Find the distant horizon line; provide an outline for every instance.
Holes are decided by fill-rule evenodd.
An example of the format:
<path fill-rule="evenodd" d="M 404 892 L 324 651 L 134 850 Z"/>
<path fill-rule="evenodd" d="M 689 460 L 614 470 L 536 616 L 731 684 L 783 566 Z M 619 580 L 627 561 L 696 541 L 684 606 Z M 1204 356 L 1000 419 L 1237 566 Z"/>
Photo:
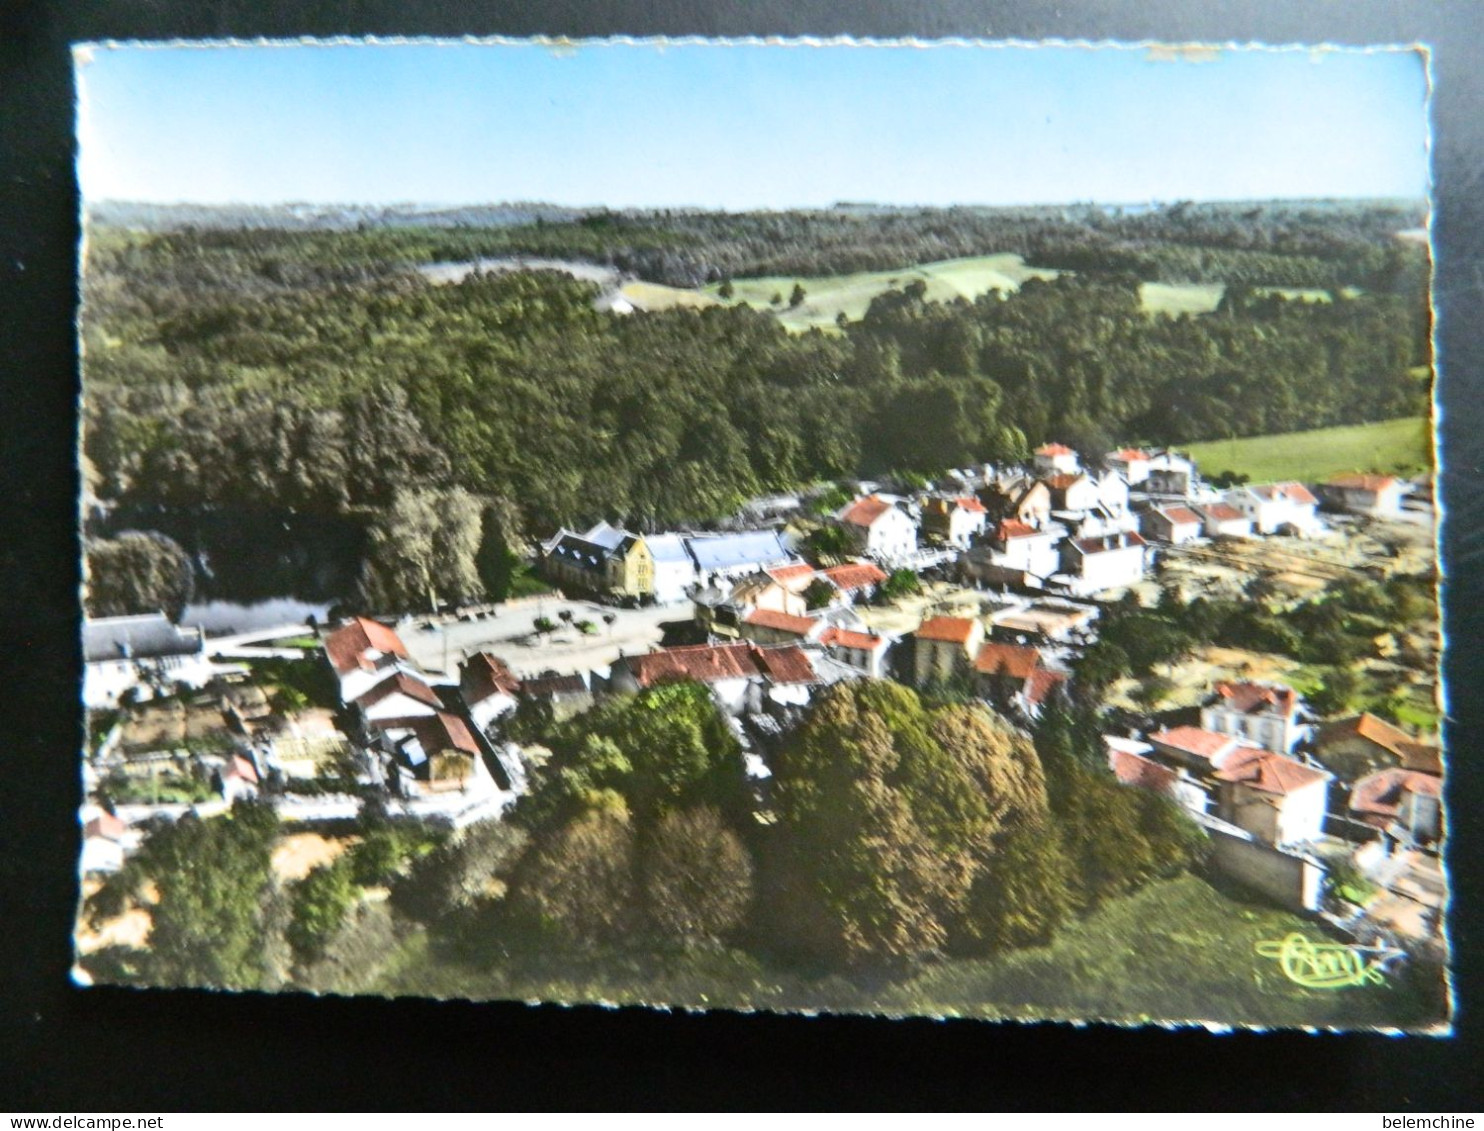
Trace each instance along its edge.
<path fill-rule="evenodd" d="M 473 208 L 546 208 L 573 211 L 667 211 L 713 213 L 824 211 L 865 208 L 878 209 L 1002 209 L 1064 207 L 1171 207 L 1185 204 L 1206 205 L 1248 205 L 1268 203 L 1301 203 L 1358 202 L 1431 204 L 1430 194 L 1416 196 L 1330 193 L 1323 195 L 1230 197 L 1184 197 L 1113 200 L 1089 198 L 1010 202 L 896 203 L 868 200 L 839 200 L 826 204 L 761 205 L 741 208 L 689 203 L 619 204 L 598 202 L 574 203 L 527 199 L 440 201 L 400 200 L 396 201 L 287 199 L 271 201 L 124 198 L 112 197 L 81 201 L 84 207 L 125 206 L 286 209 L 291 208 L 368 208 L 437 211 Z"/>

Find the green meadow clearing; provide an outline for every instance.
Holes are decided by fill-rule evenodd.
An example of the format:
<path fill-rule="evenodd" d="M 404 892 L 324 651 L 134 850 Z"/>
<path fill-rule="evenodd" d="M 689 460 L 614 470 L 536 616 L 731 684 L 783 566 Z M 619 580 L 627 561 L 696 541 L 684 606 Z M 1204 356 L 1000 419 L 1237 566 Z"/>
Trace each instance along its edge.
<path fill-rule="evenodd" d="M 1057 271 L 1027 267 L 1018 254 L 998 254 L 928 263 L 894 270 L 834 276 L 804 277 L 775 276 L 734 279 L 731 304 L 743 303 L 756 309 L 776 311 L 780 322 L 797 332 L 814 327 L 833 329 L 841 312 L 852 321 L 863 317 L 873 297 L 916 281 L 925 282 L 928 301 L 950 301 L 957 298 L 973 299 L 992 290 L 1014 292 L 1027 278 L 1054 278 Z M 800 306 L 790 309 L 787 302 L 796 283 L 803 286 L 806 298 Z M 701 293 L 721 302 L 718 283 L 706 286 Z M 771 301 L 775 295 L 782 299 L 777 305 Z"/>
<path fill-rule="evenodd" d="M 1175 283 L 1145 282 L 1140 285 L 1141 305 L 1146 312 L 1175 316 L 1185 314 L 1205 314 L 1216 311 L 1225 291 L 1225 283 Z M 1280 295 L 1289 300 L 1315 302 L 1331 302 L 1332 297 L 1328 290 L 1312 288 L 1257 287 L 1254 291 L 1266 295 Z M 1347 287 L 1342 290 L 1352 297 L 1362 293 L 1355 288 Z"/>
<path fill-rule="evenodd" d="M 1379 984 L 1310 990 L 1286 979 L 1278 962 L 1257 949 L 1296 932 L 1317 945 L 1328 941 L 1309 921 L 1189 875 L 1156 882 L 1062 929 L 1053 943 L 981 960 L 942 960 L 901 976 L 811 976 L 732 948 L 696 948 L 685 952 L 564 955 L 485 943 L 442 943 L 421 929 L 405 940 L 372 983 L 345 989 L 386 994 L 578 1003 L 663 1004 L 681 1008 L 848 1012 L 923 1016 L 1105 1021 L 1128 1023 L 1186 1022 L 1304 1027 L 1426 1029 L 1442 1024 L 1447 1013 L 1441 972 L 1422 966 L 1394 971 Z"/>
<path fill-rule="evenodd" d="M 1184 446 L 1207 478 L 1225 471 L 1248 475 L 1255 484 L 1282 480 L 1321 481 L 1337 474 L 1360 472 L 1412 475 L 1431 471 L 1431 427 L 1427 417 L 1408 417 L 1369 424 L 1206 442 Z"/>

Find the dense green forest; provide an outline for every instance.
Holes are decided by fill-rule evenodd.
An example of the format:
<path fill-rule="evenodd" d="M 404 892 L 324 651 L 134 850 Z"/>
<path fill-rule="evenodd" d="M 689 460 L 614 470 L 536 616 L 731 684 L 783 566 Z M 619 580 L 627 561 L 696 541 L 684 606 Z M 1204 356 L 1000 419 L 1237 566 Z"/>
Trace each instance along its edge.
<path fill-rule="evenodd" d="M 1426 411 L 1428 388 L 1413 372 L 1428 361 L 1427 250 L 1393 236 L 1418 218 L 1400 207 L 1173 208 L 1132 217 L 1085 209 L 1071 219 L 1050 210 L 844 211 L 811 213 L 606 213 L 489 228 L 90 230 L 84 284 L 85 447 L 94 491 L 137 526 L 163 530 L 182 515 L 325 521 L 364 531 L 368 590 L 390 606 L 427 595 L 421 580 L 435 567 L 478 587 L 468 557 L 496 564 L 481 581 L 489 589 L 524 536 L 605 517 L 647 528 L 712 520 L 750 494 L 835 476 L 1015 459 L 1050 436 L 1093 452 L 1117 442 L 1177 443 L 1379 420 Z M 771 315 L 735 306 L 615 316 L 595 310 L 596 286 L 550 271 L 470 276 L 458 284 L 434 284 L 408 268 L 423 261 L 520 252 L 611 263 L 655 281 L 698 280 L 757 272 L 847 271 L 1008 249 L 1076 273 L 950 304 L 926 301 L 920 284 L 884 294 L 842 332 L 790 334 Z M 1139 307 L 1139 281 L 1226 278 L 1221 308 L 1203 316 L 1153 317 Z M 460 516 L 457 548 L 412 545 L 439 512 Z M 1297 302 L 1257 286 L 1330 287 L 1332 302 Z"/>

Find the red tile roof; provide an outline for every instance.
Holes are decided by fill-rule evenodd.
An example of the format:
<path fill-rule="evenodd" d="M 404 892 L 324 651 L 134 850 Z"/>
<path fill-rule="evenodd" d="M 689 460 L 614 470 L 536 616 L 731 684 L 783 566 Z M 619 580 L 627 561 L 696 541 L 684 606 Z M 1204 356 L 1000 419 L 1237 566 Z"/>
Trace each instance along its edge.
<path fill-rule="evenodd" d="M 1401 743 L 1402 768 L 1437 775 L 1442 774 L 1441 750 L 1437 746 L 1425 743 L 1413 742 Z"/>
<path fill-rule="evenodd" d="M 1040 656 L 1036 649 L 1028 647 L 991 642 L 987 642 L 981 646 L 974 663 L 976 671 L 990 675 L 1003 675 L 1020 680 L 1028 679 L 1040 665 Z"/>
<path fill-rule="evenodd" d="M 1318 736 L 1318 743 L 1321 748 L 1331 743 L 1354 737 L 1363 738 L 1401 758 L 1403 745 L 1412 743 L 1411 736 L 1382 719 L 1368 712 L 1364 712 L 1356 716 L 1331 722 L 1322 727 Z"/>
<path fill-rule="evenodd" d="M 938 616 L 922 622 L 914 634 L 919 639 L 961 644 L 966 644 L 970 639 L 978 622 L 972 619 L 944 616 Z"/>
<path fill-rule="evenodd" d="M 793 644 L 769 648 L 759 648 L 755 650 L 755 660 L 763 674 L 775 683 L 785 684 L 816 683 L 818 677 L 806 653 Z"/>
<path fill-rule="evenodd" d="M 970 496 L 960 496 L 953 500 L 961 509 L 974 513 L 986 513 L 986 508 L 978 499 Z"/>
<path fill-rule="evenodd" d="M 855 501 L 841 514 L 841 521 L 847 524 L 863 527 L 870 527 L 883 515 L 892 509 L 892 504 L 873 494 Z"/>
<path fill-rule="evenodd" d="M 520 682 L 503 661 L 485 652 L 477 652 L 466 660 L 460 669 L 460 687 L 466 702 L 473 704 L 498 694 L 515 695 L 520 692 Z"/>
<path fill-rule="evenodd" d="M 1047 477 L 1043 482 L 1053 491 L 1064 491 L 1079 480 L 1086 478 L 1081 473 L 1061 473 Z"/>
<path fill-rule="evenodd" d="M 1150 741 L 1198 756 L 1209 760 L 1221 753 L 1236 742 L 1232 736 L 1209 731 L 1193 726 L 1177 726 L 1156 732 L 1150 736 Z"/>
<path fill-rule="evenodd" d="M 1035 454 L 1040 455 L 1054 456 L 1071 454 L 1075 454 L 1072 449 L 1060 443 L 1052 442 L 1043 445 L 1036 449 Z"/>
<path fill-rule="evenodd" d="M 1083 554 L 1091 554 L 1115 551 L 1131 547 L 1140 547 L 1148 545 L 1141 536 L 1132 532 L 1125 533 L 1102 535 L 1072 540 L 1072 544 Z"/>
<path fill-rule="evenodd" d="M 1240 746 L 1223 758 L 1215 776 L 1220 780 L 1243 784 L 1266 793 L 1283 795 L 1326 779 L 1327 775 L 1292 758 L 1269 750 Z"/>
<path fill-rule="evenodd" d="M 1121 784 L 1140 787 L 1159 793 L 1169 793 L 1178 780 L 1178 774 L 1174 771 L 1140 755 L 1125 751 L 1110 750 L 1108 758 L 1110 767 Z"/>
<path fill-rule="evenodd" d="M 853 562 L 830 567 L 820 572 L 840 590 L 848 592 L 879 584 L 887 580 L 887 574 L 877 566 L 871 563 Z"/>
<path fill-rule="evenodd" d="M 1397 479 L 1391 476 L 1368 474 L 1352 474 L 1338 476 L 1329 480 L 1327 486 L 1345 489 L 1355 489 L 1376 492 L 1392 487 L 1397 483 Z"/>
<path fill-rule="evenodd" d="M 234 754 L 231 758 L 223 775 L 227 779 L 240 779 L 251 784 L 259 784 L 259 777 L 257 771 L 252 762 L 240 754 Z"/>
<path fill-rule="evenodd" d="M 1252 491 L 1261 497 L 1270 500 L 1282 498 L 1301 504 L 1316 504 L 1318 499 L 1301 484 L 1294 481 L 1250 488 Z"/>
<path fill-rule="evenodd" d="M 355 617 L 326 636 L 322 643 L 335 671 L 343 675 L 359 667 L 369 669 L 375 666 L 366 660 L 366 654 L 373 651 L 394 655 L 406 659 L 408 655 L 405 645 L 391 628 L 365 617 Z"/>
<path fill-rule="evenodd" d="M 813 618 L 797 616 L 769 609 L 754 608 L 742 619 L 745 624 L 791 633 L 803 637 L 808 635 L 816 627 L 817 621 Z"/>
<path fill-rule="evenodd" d="M 812 582 L 816 571 L 812 565 L 802 562 L 773 567 L 763 571 L 773 580 L 792 592 L 800 592 Z"/>
<path fill-rule="evenodd" d="M 1042 533 L 1030 525 L 1015 519 L 1005 519 L 998 524 L 995 534 L 996 540 L 1004 542 L 1018 538 L 1033 536 Z"/>
<path fill-rule="evenodd" d="M 624 660 L 640 687 L 648 687 L 665 681 L 686 680 L 709 683 L 730 679 L 765 676 L 777 682 L 814 682 L 816 677 L 806 655 L 794 644 L 764 649 L 749 641 L 725 645 L 698 645 L 663 649 Z"/>
<path fill-rule="evenodd" d="M 1247 517 L 1240 510 L 1226 503 L 1214 503 L 1200 506 L 1196 508 L 1208 518 L 1220 522 L 1245 519 Z"/>
<path fill-rule="evenodd" d="M 462 719 L 447 712 L 439 711 L 431 715 L 384 720 L 378 724 L 382 730 L 405 729 L 412 730 L 425 754 L 430 757 L 441 750 L 453 749 L 477 756 L 480 752 L 477 742 Z"/>
<path fill-rule="evenodd" d="M 379 682 L 360 696 L 355 699 L 355 703 L 364 710 L 369 708 L 396 693 L 400 693 L 434 708 L 439 708 L 443 705 L 436 693 L 424 682 L 402 672 L 396 672 Z"/>
<path fill-rule="evenodd" d="M 1068 678 L 1065 673 L 1053 671 L 1043 668 L 1038 668 L 1030 675 L 1024 694 L 1027 702 L 1033 705 L 1040 705 L 1056 687 L 1064 683 Z"/>
<path fill-rule="evenodd" d="M 832 647 L 840 647 L 871 651 L 884 646 L 887 642 L 885 637 L 831 626 L 823 632 L 819 638 L 821 644 Z"/>
<path fill-rule="evenodd" d="M 1214 688 L 1214 698 L 1223 701 L 1221 705 L 1226 708 L 1248 714 L 1269 714 L 1276 713 L 1286 717 L 1297 708 L 1297 695 L 1292 689 L 1282 685 L 1268 685 L 1249 682 L 1218 682 Z"/>
<path fill-rule="evenodd" d="M 102 811 L 98 815 L 87 822 L 84 828 L 84 837 L 100 837 L 116 841 L 127 832 L 127 825 L 115 815 L 106 811 Z"/>
<path fill-rule="evenodd" d="M 1201 516 L 1188 508 L 1176 506 L 1161 508 L 1158 512 L 1174 525 L 1186 525 L 1190 524 L 1199 525 L 1202 521 Z"/>
<path fill-rule="evenodd" d="M 1139 449 L 1125 448 L 1110 454 L 1114 458 L 1119 459 L 1125 462 L 1146 462 L 1150 459 L 1149 454 Z"/>
<path fill-rule="evenodd" d="M 1440 795 L 1441 782 L 1438 777 L 1424 773 L 1397 768 L 1389 768 L 1371 774 L 1357 782 L 1351 793 L 1349 804 L 1350 810 L 1363 814 L 1371 823 L 1383 826 L 1397 815 L 1402 798 L 1405 793 L 1423 794 L 1435 797 Z"/>

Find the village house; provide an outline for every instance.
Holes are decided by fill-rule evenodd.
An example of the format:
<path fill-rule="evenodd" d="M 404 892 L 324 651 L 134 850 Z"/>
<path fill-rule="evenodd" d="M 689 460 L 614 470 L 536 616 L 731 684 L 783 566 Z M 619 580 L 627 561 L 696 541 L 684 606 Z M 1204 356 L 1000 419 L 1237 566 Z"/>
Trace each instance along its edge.
<path fill-rule="evenodd" d="M 1217 765 L 1218 797 L 1216 816 L 1246 830 L 1270 845 L 1298 844 L 1321 840 L 1331 775 L 1274 751 L 1243 746 L 1230 753 Z"/>
<path fill-rule="evenodd" d="M 1322 835 L 1330 775 L 1294 759 L 1229 734 L 1188 726 L 1177 726 L 1149 735 L 1150 755 L 1172 769 L 1183 769 L 1191 779 L 1207 790 L 1211 803 L 1206 811 L 1243 829 L 1269 845 L 1291 844 L 1316 840 Z"/>
<path fill-rule="evenodd" d="M 938 616 L 922 622 L 913 634 L 913 670 L 916 686 L 923 686 L 934 680 L 947 680 L 970 670 L 984 639 L 983 625 L 976 619 L 947 616 Z"/>
<path fill-rule="evenodd" d="M 1195 493 L 1200 482 L 1193 460 L 1173 452 L 1163 451 L 1152 455 L 1148 462 L 1147 474 L 1142 485 L 1145 493 L 1152 495 L 1172 496 L 1188 500 Z"/>
<path fill-rule="evenodd" d="M 1127 486 L 1136 486 L 1144 482 L 1148 477 L 1150 469 L 1150 455 L 1139 449 L 1125 448 L 1114 452 L 1107 453 L 1104 458 L 1104 465 L 1113 472 L 1121 475 Z"/>
<path fill-rule="evenodd" d="M 1315 742 L 1315 757 L 1344 780 L 1353 781 L 1375 770 L 1394 767 L 1437 775 L 1442 773 L 1440 750 L 1437 746 L 1417 741 L 1405 732 L 1368 711 L 1358 715 L 1328 722 L 1319 729 Z"/>
<path fill-rule="evenodd" d="M 722 708 L 735 715 L 760 711 L 767 705 L 806 706 L 818 678 L 807 654 L 795 644 L 766 647 L 747 641 L 720 645 L 701 645 L 662 649 L 643 655 L 620 658 L 613 666 L 610 678 L 613 691 L 621 693 L 634 693 L 667 682 L 690 680 L 708 685 Z"/>
<path fill-rule="evenodd" d="M 1402 497 L 1407 485 L 1396 477 L 1371 474 L 1353 474 L 1334 477 L 1321 487 L 1321 492 L 1330 504 L 1347 512 L 1375 517 L 1395 517 L 1400 514 Z"/>
<path fill-rule="evenodd" d="M 1050 521 L 1052 506 L 1051 492 L 1043 481 L 1027 476 L 1020 475 L 992 481 L 979 491 L 978 496 L 986 508 L 988 522 L 994 522 L 1009 519 L 1034 527 L 1039 527 Z"/>
<path fill-rule="evenodd" d="M 1050 494 L 1052 513 L 1065 512 L 1079 513 L 1089 511 L 1100 504 L 1101 496 L 1097 486 L 1086 472 L 1053 474 L 1043 480 Z"/>
<path fill-rule="evenodd" d="M 569 673 L 563 674 L 548 670 L 537 675 L 522 678 L 520 685 L 521 700 L 541 705 L 549 710 L 554 721 L 561 721 L 588 709 L 594 704 L 594 691 L 590 681 L 600 677 Z"/>
<path fill-rule="evenodd" d="M 969 548 L 976 536 L 984 530 L 987 519 L 986 507 L 977 498 L 960 495 L 948 498 L 935 497 L 925 500 L 922 509 L 922 526 L 924 533 L 960 550 Z"/>
<path fill-rule="evenodd" d="M 1226 492 L 1222 499 L 1251 520 L 1254 529 L 1258 534 L 1289 533 L 1307 536 L 1323 528 L 1316 515 L 1317 499 L 1301 483 L 1289 482 L 1267 485 L 1238 487 Z"/>
<path fill-rule="evenodd" d="M 412 795 L 468 788 L 479 777 L 488 778 L 477 741 L 465 722 L 454 714 L 440 710 L 432 713 L 386 720 L 379 724 L 381 732 L 380 747 L 390 758 L 389 772 L 399 792 Z"/>
<path fill-rule="evenodd" d="M 214 786 L 228 805 L 240 800 L 251 800 L 257 798 L 261 784 L 259 772 L 252 760 L 240 753 L 232 753 L 226 758 L 224 763 L 214 776 Z"/>
<path fill-rule="evenodd" d="M 819 634 L 818 641 L 830 657 L 872 678 L 883 678 L 885 674 L 885 659 L 892 642 L 890 637 L 870 631 L 862 631 L 830 625 Z"/>
<path fill-rule="evenodd" d="M 1122 474 L 1116 471 L 1109 471 L 1100 476 L 1093 476 L 1092 481 L 1098 496 L 1098 506 L 1111 517 L 1117 518 L 1128 513 L 1130 495 L 1128 482 Z"/>
<path fill-rule="evenodd" d="M 459 690 L 473 725 L 485 732 L 495 720 L 513 711 L 518 705 L 522 684 L 502 660 L 482 651 L 469 656 L 459 667 Z"/>
<path fill-rule="evenodd" d="M 1176 545 L 1192 542 L 1202 536 L 1204 523 L 1200 514 L 1190 508 L 1179 506 L 1155 507 L 1142 513 L 1142 528 L 1145 538 Z"/>
<path fill-rule="evenodd" d="M 1137 533 L 1118 533 L 1091 537 L 1067 539 L 1061 546 L 1061 573 L 1066 576 L 1068 588 L 1076 595 L 1086 595 L 1109 589 L 1135 585 L 1143 579 L 1146 566 L 1146 542 Z"/>
<path fill-rule="evenodd" d="M 690 591 L 697 581 L 696 567 L 683 536 L 676 534 L 647 535 L 644 539 L 653 563 L 652 587 L 653 599 L 657 604 L 669 605 L 682 603 L 689 599 Z"/>
<path fill-rule="evenodd" d="M 767 568 L 762 572 L 792 593 L 803 594 L 815 580 L 817 575 L 815 568 L 807 562 L 800 561 Z"/>
<path fill-rule="evenodd" d="M 636 601 L 649 597 L 654 593 L 654 559 L 643 538 L 601 521 L 583 534 L 563 528 L 543 546 L 542 564 L 545 575 L 558 587 Z"/>
<path fill-rule="evenodd" d="M 905 510 L 891 502 L 873 494 L 855 500 L 839 512 L 838 519 L 857 552 L 883 561 L 894 561 L 908 558 L 917 551 L 917 525 Z"/>
<path fill-rule="evenodd" d="M 1229 537 L 1249 537 L 1252 533 L 1252 520 L 1240 510 L 1225 502 L 1214 502 L 1197 505 L 1192 508 L 1201 518 L 1203 526 L 1203 533 L 1206 538 Z"/>
<path fill-rule="evenodd" d="M 1370 774 L 1356 783 L 1349 797 L 1349 808 L 1355 818 L 1385 833 L 1387 837 L 1406 845 L 1424 845 L 1436 843 L 1442 836 L 1441 779 L 1435 775 L 1393 766 Z"/>
<path fill-rule="evenodd" d="M 426 682 L 404 671 L 396 671 L 353 700 L 353 705 L 359 716 L 367 725 L 378 724 L 388 719 L 421 715 L 430 715 L 443 708 L 444 704 L 436 692 Z"/>
<path fill-rule="evenodd" d="M 741 613 L 750 610 L 770 610 L 802 617 L 807 610 L 807 602 L 803 591 L 792 580 L 780 581 L 769 572 L 761 571 L 742 579 L 734 584 L 726 601 Z"/>
<path fill-rule="evenodd" d="M 1119 784 L 1147 790 L 1167 797 L 1197 816 L 1207 814 L 1211 799 L 1208 790 L 1193 778 L 1185 767 L 1166 765 L 1157 758 L 1151 744 L 1140 740 L 1103 735 L 1109 766 Z"/>
<path fill-rule="evenodd" d="M 1037 648 L 987 641 L 981 645 L 975 658 L 976 691 L 997 707 L 1011 708 L 1030 720 L 1038 717 L 1045 700 L 1068 679 L 1066 674 L 1046 667 Z"/>
<path fill-rule="evenodd" d="M 355 616 L 323 636 L 321 643 L 325 655 L 337 678 L 342 702 L 351 703 L 374 686 L 398 671 L 413 675 L 419 674 L 409 655 L 404 643 L 393 629 L 369 618 Z"/>
<path fill-rule="evenodd" d="M 1033 466 L 1038 475 L 1043 476 L 1078 472 L 1080 468 L 1079 455 L 1071 448 L 1056 442 L 1050 442 L 1037 448 L 1033 455 Z"/>
<path fill-rule="evenodd" d="M 1201 726 L 1208 731 L 1235 737 L 1269 749 L 1286 753 L 1311 735 L 1312 728 L 1306 721 L 1301 697 L 1292 689 L 1282 684 L 1249 682 L 1216 682 L 1211 695 L 1201 709 Z"/>
<path fill-rule="evenodd" d="M 782 644 L 799 644 L 813 639 L 826 627 L 819 618 L 766 608 L 753 608 L 741 617 L 740 637 L 763 645 Z"/>
<path fill-rule="evenodd" d="M 157 690 L 168 692 L 180 687 L 199 689 L 212 679 L 215 671 L 206 653 L 205 636 L 199 628 L 179 628 L 161 613 L 84 620 L 83 642 L 84 658 L 83 703 L 90 709 L 115 707 L 127 691 L 147 698 Z"/>
<path fill-rule="evenodd" d="M 997 524 L 991 535 L 986 547 L 989 563 L 1004 570 L 1027 574 L 1036 579 L 1043 580 L 1058 571 L 1061 561 L 1057 546 L 1066 535 L 1065 528 L 1054 524 L 1037 528 L 1013 519 L 1006 519 Z"/>

